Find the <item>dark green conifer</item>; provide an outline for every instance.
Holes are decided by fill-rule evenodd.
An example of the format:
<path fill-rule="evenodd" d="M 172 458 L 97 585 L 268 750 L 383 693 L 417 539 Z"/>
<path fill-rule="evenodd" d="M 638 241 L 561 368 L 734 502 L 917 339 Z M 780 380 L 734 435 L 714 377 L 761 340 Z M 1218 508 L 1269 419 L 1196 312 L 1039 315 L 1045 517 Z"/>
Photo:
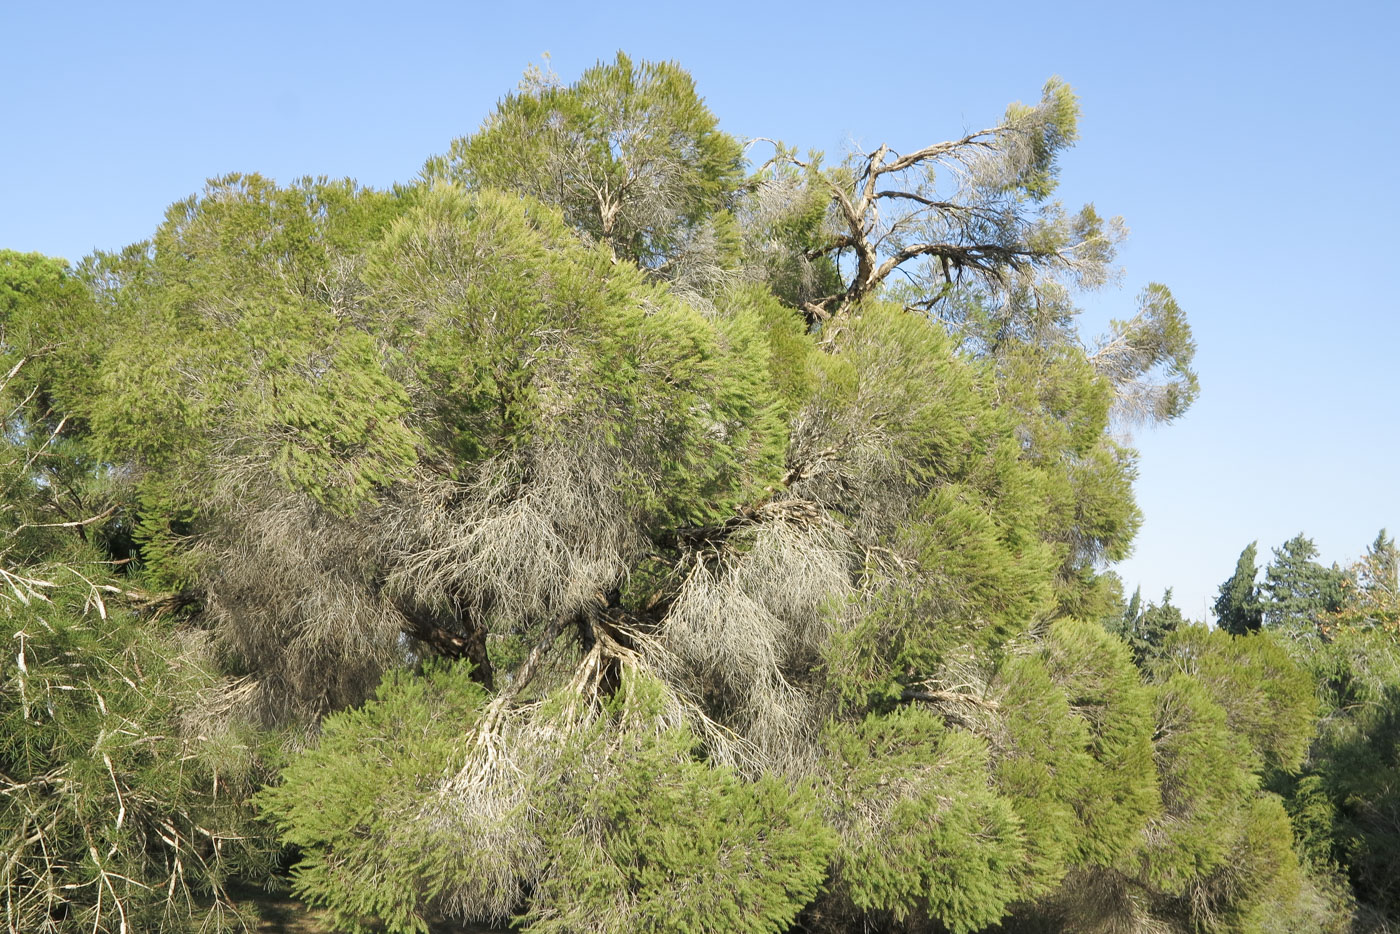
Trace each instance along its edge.
<path fill-rule="evenodd" d="M 1219 595 L 1213 606 L 1219 628 L 1236 635 L 1243 635 L 1257 630 L 1262 626 L 1264 609 L 1255 583 L 1258 572 L 1256 564 L 1257 542 L 1251 542 L 1241 553 L 1233 575 L 1219 587 Z"/>
<path fill-rule="evenodd" d="M 1266 598 L 1263 609 L 1264 622 L 1271 627 L 1294 629 L 1316 626 L 1328 614 L 1335 613 L 1343 607 L 1347 598 L 1347 589 L 1355 586 L 1349 575 L 1335 564 L 1330 568 L 1313 561 L 1318 552 L 1314 542 L 1301 533 L 1274 550 L 1274 559 L 1268 566 L 1260 589 Z"/>

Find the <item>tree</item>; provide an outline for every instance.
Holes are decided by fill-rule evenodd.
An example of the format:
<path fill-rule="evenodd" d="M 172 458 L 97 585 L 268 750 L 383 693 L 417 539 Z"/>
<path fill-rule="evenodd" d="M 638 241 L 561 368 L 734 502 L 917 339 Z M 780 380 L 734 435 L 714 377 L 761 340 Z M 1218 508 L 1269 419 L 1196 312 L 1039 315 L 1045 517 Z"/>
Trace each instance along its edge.
<path fill-rule="evenodd" d="M 1078 103 L 1068 85 L 1056 79 L 1047 83 L 1038 106 L 1012 105 L 1001 124 L 905 154 L 894 153 L 887 145 L 850 159 L 838 169 L 814 172 L 811 183 L 823 186 L 833 208 L 832 236 L 808 250 L 809 260 L 850 250 L 856 267 L 842 291 L 804 302 L 804 311 L 815 321 L 842 314 L 876 293 L 895 270 L 913 263 L 925 268 L 923 277 L 949 287 L 964 275 L 999 285 L 1010 274 L 1055 267 L 1091 280 L 1111 252 L 1099 218 L 1089 208 L 1072 220 L 1056 207 L 1036 218 L 1025 216 L 1021 200 L 1042 201 L 1055 189 L 1059 155 L 1077 139 Z M 943 197 L 936 186 L 935 167 L 960 168 L 964 186 L 954 198 Z M 774 161 L 804 170 L 818 168 L 817 160 L 802 160 L 780 145 Z M 931 307 L 947 294 L 940 286 L 925 301 Z"/>
<path fill-rule="evenodd" d="M 210 930 L 239 928 L 246 920 L 227 890 L 233 875 L 259 882 L 270 870 L 271 840 L 255 820 L 248 796 L 268 773 L 259 766 L 263 743 L 220 703 L 222 675 L 202 636 L 172 625 L 162 600 L 143 592 L 113 568 L 129 564 L 129 517 L 70 402 L 68 387 L 87 379 L 84 332 L 100 315 L 79 273 L 63 261 L 0 250 L 0 407 L 5 413 L 0 434 L 0 611 L 12 648 L 0 669 L 0 834 L 7 855 L 0 869 L 0 896 L 7 930 L 24 932 L 178 930 L 193 922 Z"/>
<path fill-rule="evenodd" d="M 1400 916 L 1400 894 L 1394 882 L 1400 861 L 1400 838 L 1394 817 L 1400 812 L 1400 792 L 1394 780 L 1400 721 L 1400 653 L 1397 647 L 1395 623 L 1400 617 L 1395 597 L 1395 544 L 1382 529 L 1362 557 L 1345 571 L 1333 568 L 1323 581 L 1340 579 L 1334 608 L 1315 615 L 1325 639 L 1294 642 L 1294 652 L 1312 672 L 1317 682 L 1321 727 L 1305 773 L 1283 787 L 1312 859 L 1338 867 L 1349 879 L 1363 910 L 1392 920 Z"/>
<path fill-rule="evenodd" d="M 1316 626 L 1325 614 L 1335 613 L 1343 606 L 1347 590 L 1354 585 L 1348 575 L 1336 566 L 1328 568 L 1312 560 L 1318 553 L 1313 542 L 1301 533 L 1274 550 L 1274 559 L 1266 569 L 1261 591 L 1268 597 L 1264 607 L 1264 620 L 1270 627 L 1287 627 L 1293 629 Z"/>
<path fill-rule="evenodd" d="M 613 64 L 598 64 L 565 88 L 553 73 L 532 68 L 517 91 L 503 99 L 478 133 L 455 140 L 447 154 L 428 160 L 423 177 L 515 191 L 560 207 L 570 223 L 609 247 L 615 257 L 628 259 L 664 278 L 694 286 L 723 273 L 725 238 L 732 238 L 732 224 L 725 213 L 733 206 L 743 174 L 740 144 L 717 128 L 718 121 L 696 94 L 692 77 L 674 63 L 639 62 L 619 52 Z"/>
<path fill-rule="evenodd" d="M 1368 546 L 1367 552 L 1352 570 L 1352 576 L 1358 585 L 1344 615 L 1353 619 L 1359 618 L 1371 624 L 1394 625 L 1400 622 L 1400 552 L 1393 537 L 1387 537 L 1385 529 L 1381 529 L 1373 543 Z"/>
<path fill-rule="evenodd" d="M 1264 610 L 1255 583 L 1258 571 L 1255 561 L 1257 542 L 1251 542 L 1241 553 L 1233 575 L 1219 587 L 1219 595 L 1213 607 L 1220 628 L 1235 635 L 1242 635 L 1256 631 L 1262 626 Z"/>
<path fill-rule="evenodd" d="M 1091 204 L 1070 215 L 1059 202 L 1047 202 L 1057 185 L 1060 155 L 1077 140 L 1079 107 L 1070 86 L 1052 78 L 1036 105 L 1012 104 L 1001 124 L 900 155 L 885 144 L 866 154 L 854 154 L 837 168 L 823 170 L 819 155 L 803 160 L 783 144 L 759 173 L 754 223 L 769 233 L 768 252 L 796 249 L 809 268 L 795 297 L 810 322 L 838 322 L 870 296 L 886 293 L 947 323 L 971 347 L 994 358 L 1025 345 L 1043 349 L 1076 342 L 1072 289 L 1094 289 L 1112 279 L 1116 244 L 1127 234 L 1120 217 L 1105 221 Z M 1128 421 L 1169 422 L 1185 412 L 1200 390 L 1191 363 L 1196 348 L 1184 315 L 1165 286 L 1153 283 L 1140 296 L 1138 313 L 1126 321 L 1116 321 L 1086 357 L 1094 372 L 1112 387 L 1117 414 Z M 767 267 L 790 268 L 791 262 L 767 255 Z M 824 202 L 827 216 L 818 228 L 813 208 Z M 902 273 L 902 285 L 889 285 L 894 272 Z"/>
<path fill-rule="evenodd" d="M 958 931 L 1058 923 L 1082 908 L 1078 891 L 1122 893 L 1098 910 L 1105 923 L 1210 923 L 1278 909 L 1297 872 L 1278 802 L 1254 794 L 1257 771 L 1297 752 L 1289 670 L 1252 641 L 1248 659 L 1190 640 L 1169 595 L 1135 621 L 1139 653 L 1094 624 L 1119 595 L 1104 565 L 1126 555 L 1140 519 L 1132 494 L 1134 455 L 1112 431 L 1125 398 L 1153 398 L 1154 418 L 1176 417 L 1194 396 L 1189 328 L 1165 290 L 1150 290 L 1145 313 L 1099 346 L 1078 338 L 1069 290 L 1104 280 L 1116 233 L 1090 209 L 1072 216 L 1046 201 L 1078 110 L 1062 82 L 990 130 L 900 157 L 884 147 L 831 170 L 787 152 L 751 176 L 680 68 L 617 57 L 566 87 L 538 73 L 415 183 L 382 193 L 344 181 L 227 175 L 171 209 L 149 242 L 85 261 L 62 298 L 47 290 L 12 313 L 14 332 L 45 351 L 44 404 L 24 416 L 73 446 L 68 462 L 116 509 L 79 520 L 116 567 L 117 586 L 207 649 L 203 700 L 261 745 L 283 747 L 281 775 L 256 797 L 260 812 L 299 856 L 293 886 L 349 930 L 423 931 L 434 919 L 514 921 L 528 931 L 747 930 L 922 926 Z M 937 194 L 934 165 L 965 170 L 957 198 Z M 188 697 L 160 709 L 167 720 L 188 716 Z"/>
<path fill-rule="evenodd" d="M 1313 677 L 1317 692 L 1319 732 L 1301 774 L 1273 784 L 1284 793 L 1309 858 L 1347 878 L 1362 910 L 1358 917 L 1400 918 L 1400 892 L 1395 885 L 1396 869 L 1400 864 L 1400 843 L 1395 817 L 1400 811 L 1400 791 L 1395 782 L 1400 721 L 1400 649 L 1393 627 L 1346 623 L 1347 613 L 1326 640 L 1288 640 L 1289 649 Z"/>
<path fill-rule="evenodd" d="M 131 614 L 117 585 L 101 583 L 101 565 L 49 566 L 43 579 L 32 569 L 4 569 L 11 590 L 0 601 L 17 653 L 0 673 L 0 835 L 7 857 L 0 871 L 0 897 L 8 930 L 53 934 L 66 931 L 125 932 L 187 929 L 190 922 L 221 930 L 238 929 L 247 919 L 227 889 L 235 876 L 254 882 L 267 877 L 273 852 L 267 833 L 256 821 L 248 798 L 264 775 L 258 764 L 260 744 L 217 702 L 219 680 L 204 645 Z"/>
<path fill-rule="evenodd" d="M 1148 602 L 1145 608 L 1141 606 L 1140 587 L 1134 594 L 1122 616 L 1110 629 L 1122 638 L 1132 649 L 1135 663 L 1142 667 L 1148 667 L 1162 650 L 1169 636 L 1187 623 L 1181 611 L 1171 603 L 1172 589 L 1166 588 L 1160 603 Z"/>

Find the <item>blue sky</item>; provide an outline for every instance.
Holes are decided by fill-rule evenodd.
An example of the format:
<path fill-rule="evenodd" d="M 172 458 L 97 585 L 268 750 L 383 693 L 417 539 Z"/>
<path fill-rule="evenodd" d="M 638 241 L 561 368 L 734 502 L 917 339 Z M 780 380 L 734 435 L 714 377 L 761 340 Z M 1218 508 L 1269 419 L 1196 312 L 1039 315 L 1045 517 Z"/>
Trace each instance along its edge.
<path fill-rule="evenodd" d="M 1081 143 L 1065 160 L 1060 197 L 1125 216 L 1134 233 L 1122 253 L 1123 287 L 1085 298 L 1087 328 L 1130 310 L 1136 293 L 1150 280 L 1168 283 L 1189 316 L 1198 341 L 1202 398 L 1179 423 L 1135 435 L 1142 459 L 1137 495 L 1147 518 L 1134 555 L 1119 572 L 1151 598 L 1170 585 L 1187 614 L 1199 617 L 1245 544 L 1258 538 L 1262 555 L 1300 530 L 1315 538 L 1326 561 L 1352 561 L 1382 526 L 1399 531 L 1400 305 L 1389 282 L 1396 266 L 1400 3 L 998 4 L 981 14 L 970 4 L 405 3 L 0 4 L 0 70 L 5 132 L 0 135 L 0 246 L 78 258 L 94 248 L 113 249 L 151 234 L 167 206 L 225 171 L 257 171 L 284 180 L 306 174 L 351 176 L 376 187 L 412 178 L 426 157 L 475 127 L 525 67 L 547 51 L 564 79 L 621 49 L 638 58 L 675 59 L 689 69 L 726 130 L 839 153 L 851 143 L 908 148 L 992 123 L 1011 100 L 1033 100 L 1048 76 L 1063 75 L 1082 95 Z"/>

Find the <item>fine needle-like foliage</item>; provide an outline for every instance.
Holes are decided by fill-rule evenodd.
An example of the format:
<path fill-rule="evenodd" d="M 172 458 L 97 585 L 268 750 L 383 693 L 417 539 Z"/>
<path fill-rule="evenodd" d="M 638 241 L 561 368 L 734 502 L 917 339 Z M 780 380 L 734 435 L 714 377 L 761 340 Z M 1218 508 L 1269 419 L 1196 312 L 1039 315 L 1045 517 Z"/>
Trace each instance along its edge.
<path fill-rule="evenodd" d="M 4 891 L 11 930 L 170 930 L 233 923 L 227 881 L 263 882 L 270 863 L 339 931 L 423 933 L 436 924 L 510 924 L 534 934 L 654 932 L 1303 931 L 1343 904 L 1332 859 L 1355 858 L 1357 881 L 1383 901 L 1389 794 L 1377 770 L 1328 771 L 1310 760 L 1316 683 L 1256 617 L 1300 637 L 1312 626 L 1375 628 L 1394 620 L 1394 546 L 1382 534 L 1364 571 L 1327 573 L 1297 541 L 1266 571 L 1261 612 L 1251 578 L 1227 589 L 1234 634 L 1191 626 L 1171 604 L 1127 607 L 1107 566 L 1127 555 L 1141 518 L 1131 493 L 1136 459 L 1120 430 L 1180 418 L 1197 393 L 1190 326 L 1165 286 L 1153 285 L 1103 339 L 1077 332 L 1075 293 L 1111 283 L 1122 222 L 1052 200 L 1079 118 L 1074 92 L 1060 79 L 986 129 L 900 154 L 883 145 L 839 162 L 725 134 L 681 67 L 618 56 L 568 83 L 538 70 L 410 184 L 379 192 L 345 181 L 228 175 L 171 208 L 149 241 L 72 266 L 38 256 L 0 253 L 4 409 L 0 565 L 18 653 L 3 700 Z M 1354 761 L 1394 733 L 1383 710 L 1323 732 L 1336 761 Z M 1374 699 L 1391 697 L 1359 674 L 1357 655 L 1333 661 Z"/>
<path fill-rule="evenodd" d="M 193 918 L 207 931 L 240 930 L 245 922 L 226 891 L 231 877 L 259 878 L 267 850 L 246 799 L 260 777 L 256 764 L 257 737 L 225 722 L 218 709 L 217 684 L 199 644 L 151 630 L 118 606 L 120 591 L 108 584 L 90 584 L 77 569 L 54 566 L 43 581 L 27 572 L 4 571 L 8 593 L 0 606 L 15 652 L 4 666 L 0 706 L 0 824 L 5 856 L 0 868 L 0 897 L 7 931 L 46 934 L 80 930 L 116 934 L 181 929 Z"/>

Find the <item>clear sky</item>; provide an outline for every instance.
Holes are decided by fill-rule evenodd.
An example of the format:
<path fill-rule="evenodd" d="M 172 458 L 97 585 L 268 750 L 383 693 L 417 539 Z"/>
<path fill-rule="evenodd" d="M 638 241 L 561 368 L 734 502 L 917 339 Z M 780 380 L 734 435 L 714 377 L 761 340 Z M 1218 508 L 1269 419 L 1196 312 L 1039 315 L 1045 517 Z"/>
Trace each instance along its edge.
<path fill-rule="evenodd" d="M 564 80 L 621 49 L 638 58 L 674 59 L 689 69 L 726 130 L 839 153 L 851 143 L 908 148 L 993 123 L 1011 100 L 1034 100 L 1047 76 L 1063 75 L 1082 95 L 1081 143 L 1065 160 L 1060 197 L 1125 216 L 1134 234 L 1123 251 L 1124 285 L 1086 300 L 1088 322 L 1130 312 L 1136 292 L 1149 281 L 1166 282 L 1188 314 L 1198 341 L 1202 399 L 1180 422 L 1135 435 L 1142 459 L 1138 495 L 1147 520 L 1122 577 L 1152 598 L 1171 585 L 1187 614 L 1199 617 L 1245 544 L 1258 538 L 1262 557 L 1300 530 L 1316 539 L 1325 561 L 1352 561 L 1382 526 L 1400 531 L 1399 303 L 1389 281 L 1397 273 L 1400 3 L 1026 3 L 422 3 L 23 3 L 0 0 L 0 246 L 76 258 L 149 237 L 168 205 L 225 171 L 258 171 L 283 181 L 306 174 L 354 177 L 375 187 L 413 178 L 425 158 L 472 129 L 545 51 Z"/>

